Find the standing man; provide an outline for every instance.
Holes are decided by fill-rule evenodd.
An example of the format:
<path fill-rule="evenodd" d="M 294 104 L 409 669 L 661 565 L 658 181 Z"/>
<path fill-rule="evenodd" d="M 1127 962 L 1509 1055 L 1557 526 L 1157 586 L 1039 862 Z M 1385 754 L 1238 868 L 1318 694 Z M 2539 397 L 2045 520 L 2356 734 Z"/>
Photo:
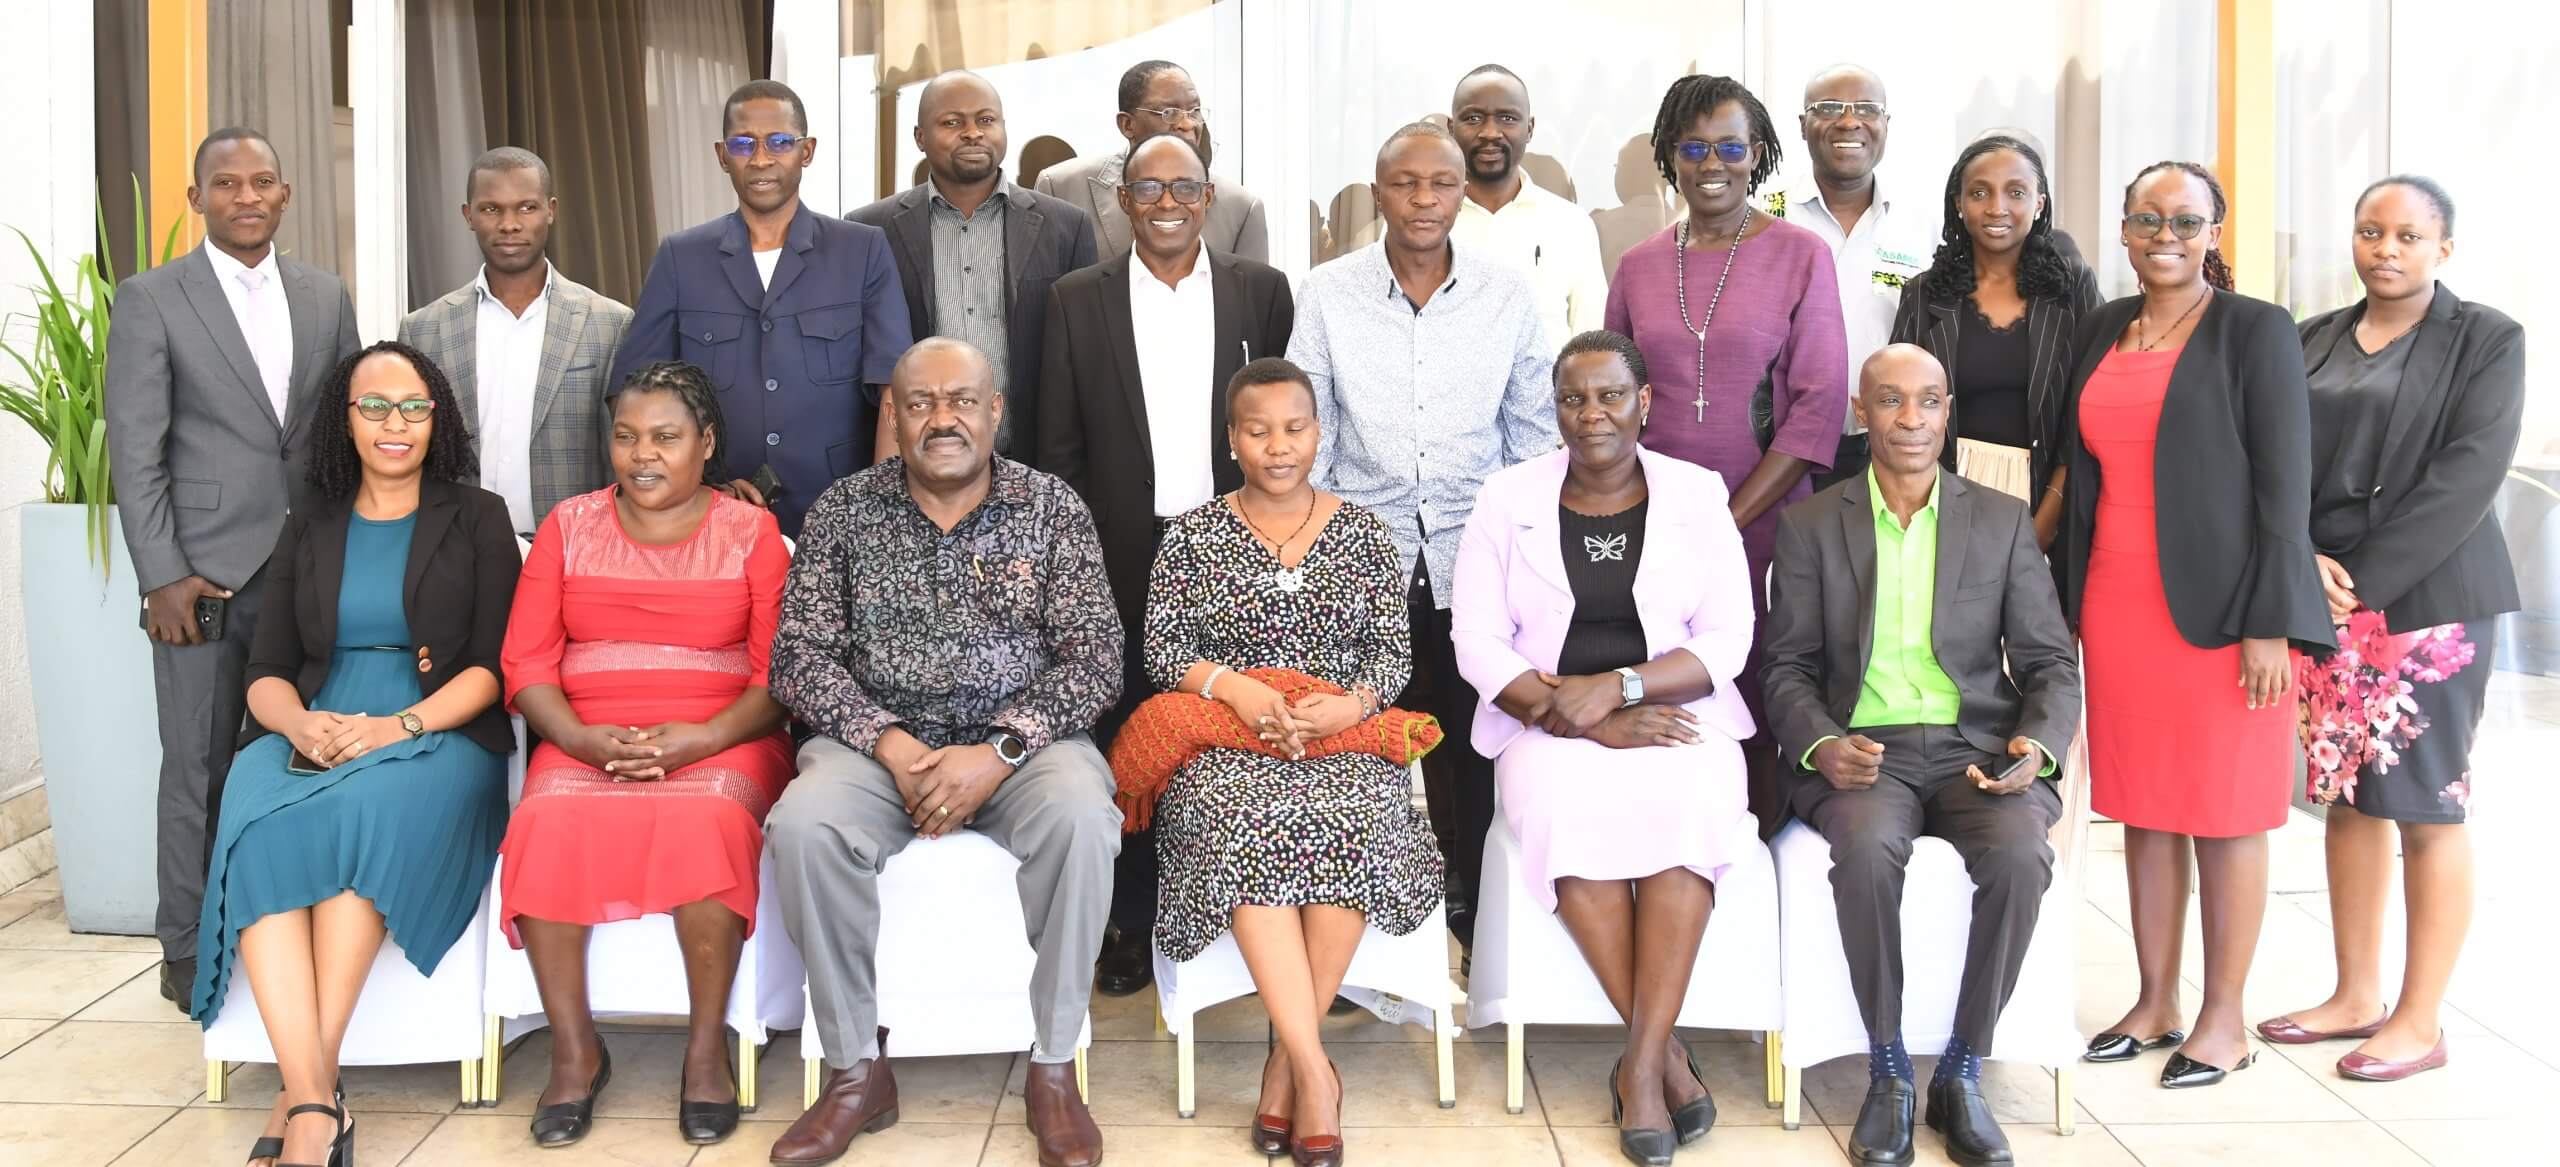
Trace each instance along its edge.
<path fill-rule="evenodd" d="M 1028 993 L 1036 1036 L 1022 1099 L 1043 1167 L 1089 1167 L 1102 1159 L 1101 1137 L 1079 1094 L 1073 1060 L 1089 1007 L 1095 956 L 1106 920 L 1121 822 L 1112 774 L 1085 731 L 1118 696 L 1122 637 L 1092 523 L 1081 500 L 1059 479 L 993 453 L 1004 407 L 989 361 L 961 341 L 935 337 L 919 343 L 896 365 L 890 399 L 900 460 L 863 470 L 833 485 L 810 512 L 773 642 L 771 692 L 814 732 L 798 753 L 798 773 L 766 824 L 784 921 L 807 966 L 811 1016 L 832 1071 L 820 1097 L 771 1149 L 774 1164 L 824 1164 L 843 1154 L 857 1133 L 894 1124 L 899 1102 L 878 1019 L 874 958 L 880 917 L 876 881 L 885 863 L 912 840 L 973 826 L 1021 860 L 1017 883 L 1036 960 Z"/>
<path fill-rule="evenodd" d="M 499 147 L 482 154 L 468 171 L 462 216 L 485 260 L 476 280 L 411 313 L 401 322 L 400 339 L 426 353 L 446 374 L 477 447 L 479 472 L 472 481 L 505 498 L 513 530 L 529 537 L 556 504 L 612 482 L 607 376 L 632 320 L 631 309 L 558 274 L 544 254 L 557 207 L 551 173 L 541 158 L 519 147 Z"/>
<path fill-rule="evenodd" d="M 1213 155 L 1205 109 L 1188 71 L 1169 61 L 1147 60 L 1130 67 L 1119 80 L 1117 125 L 1122 137 L 1132 145 L 1162 133 L 1176 134 L 1191 142 L 1204 165 Z M 1121 210 L 1117 195 L 1131 151 L 1125 149 L 1111 155 L 1071 160 L 1043 171 L 1035 183 L 1037 193 L 1057 197 L 1082 210 L 1095 225 L 1099 256 L 1125 255 L 1138 231 Z M 1220 195 L 1208 212 L 1202 236 L 1214 252 L 1269 263 L 1267 229 L 1262 202 L 1240 185 L 1212 170 L 1207 177 Z"/>
<path fill-rule="evenodd" d="M 651 361 L 682 359 L 703 367 L 714 381 L 729 426 L 719 453 L 738 493 L 773 509 L 784 535 L 796 537 L 807 508 L 835 479 L 872 463 L 877 408 L 891 367 L 910 342 L 909 317 L 888 242 L 880 230 L 811 212 L 799 199 L 800 183 L 817 150 L 799 95 L 778 81 L 756 80 L 737 88 L 724 105 L 723 137 L 712 145 L 716 163 L 728 174 L 739 199 L 739 210 L 665 238 L 654 257 L 626 339 L 607 383 L 615 387 Z"/>
<path fill-rule="evenodd" d="M 1855 996 L 1871 1037 L 1870 1087 L 1848 1146 L 1859 1165 L 1913 1162 L 1914 1072 L 1902 1036 L 1901 892 L 1914 838 L 1931 835 L 1952 843 L 1977 887 L 1952 1033 L 1928 1090 L 1926 1124 L 1944 1134 L 1950 1159 L 1971 1167 L 2012 1162 L 2011 1152 L 1980 1090 L 1979 1068 L 2023 964 L 2052 872 L 2047 836 L 2063 809 L 2051 777 L 2080 716 L 2081 690 L 2072 641 L 2026 503 L 1939 469 L 1953 398 L 1943 366 L 1923 348 L 1895 343 L 1865 360 L 1857 409 L 1874 438 L 1872 463 L 1859 476 L 1794 504 L 1780 516 L 1762 679 L 1775 735 L 1793 769 L 1790 808 L 1829 842 L 1839 926 Z"/>
<path fill-rule="evenodd" d="M 1451 234 L 1460 245 L 1511 264 L 1526 273 L 1535 292 L 1546 336 L 1559 346 L 1575 334 L 1603 327 L 1607 292 L 1594 221 L 1571 202 L 1530 182 L 1520 164 L 1536 128 L 1524 82 L 1501 64 L 1484 64 L 1461 78 L 1452 96 L 1450 126 L 1466 156 L 1466 187 Z"/>
<path fill-rule="evenodd" d="M 315 397 L 336 365 L 359 348 L 351 302 L 340 278 L 280 255 L 271 243 L 291 200 L 279 157 L 262 132 L 226 127 L 207 137 L 195 151 L 188 205 L 203 219 L 205 241 L 196 251 L 120 283 L 108 337 L 104 393 L 112 478 L 151 642 L 161 761 L 157 807 L 157 936 L 164 953 L 159 992 L 185 1013 L 196 976 L 197 935 L 213 819 L 244 718 L 246 658 L 256 630 L 263 570 L 291 503 L 305 494 L 305 457 Z"/>
<path fill-rule="evenodd" d="M 1853 370 L 1888 342 L 1903 282 L 1929 268 L 1940 236 L 1939 204 L 1928 196 L 1906 199 L 1899 209 L 1875 172 L 1884 155 L 1890 118 L 1883 82 L 1872 72 L 1857 65 L 1838 65 L 1818 73 L 1807 85 L 1799 124 L 1810 162 L 1810 180 L 1771 197 L 1768 212 L 1813 231 L 1831 247 L 1847 342 L 1847 368 Z M 1867 463 L 1867 440 L 1853 408 L 1846 410 L 1843 435 L 1829 471 L 1816 474 L 1815 489 L 1858 476 Z M 1855 400 L 1854 376 L 1841 386 L 1844 400 Z"/>
<path fill-rule="evenodd" d="M 1451 880 L 1448 914 L 1451 930 L 1469 945 L 1483 843 L 1492 816 L 1492 767 L 1468 745 L 1478 696 L 1456 671 L 1448 605 L 1458 544 L 1480 486 L 1491 473 L 1559 446 L 1548 378 L 1555 348 L 1540 324 L 1539 298 L 1523 274 L 1449 238 L 1462 195 L 1465 156 L 1447 130 L 1419 122 L 1395 131 L 1378 152 L 1372 194 L 1386 228 L 1382 240 L 1316 268 L 1304 280 L 1287 357 L 1307 372 L 1317 401 L 1320 435 L 1314 481 L 1384 519 L 1407 565 L 1416 675 L 1400 702 L 1438 717 L 1448 743 L 1425 758 L 1426 794 Z"/>
<path fill-rule="evenodd" d="M 1039 380 L 1049 288 L 1057 278 L 1096 261 L 1092 221 L 1065 201 L 1024 189 L 1004 178 L 1007 139 L 1001 98 L 989 82 L 973 73 L 953 70 L 932 79 L 921 91 L 914 140 L 925 156 L 928 179 L 916 187 L 853 211 L 846 218 L 889 232 L 909 314 L 919 334 L 963 339 L 988 359 L 1007 408 L 992 438 L 995 452 L 1025 463 L 1038 456 L 1041 403 Z M 892 420 L 884 416 L 879 422 L 879 456 L 889 453 Z"/>
<path fill-rule="evenodd" d="M 1151 691 L 1142 654 L 1145 605 L 1160 532 L 1168 520 L 1243 485 L 1229 446 L 1224 384 L 1247 362 L 1287 351 L 1294 307 L 1287 277 L 1259 261 L 1218 251 L 1202 237 L 1223 199 L 1192 139 L 1176 132 L 1145 137 L 1128 151 L 1114 215 L 1135 246 L 1059 280 L 1050 295 L 1041 384 L 1049 399 L 1037 464 L 1073 486 L 1093 513 L 1125 636 L 1121 700 L 1099 721 L 1097 737 L 1106 748 L 1119 725 Z M 1157 889 L 1156 853 L 1151 829 L 1126 839 L 1117 864 L 1112 916 L 1095 982 L 1106 995 L 1132 994 L 1149 984 Z"/>

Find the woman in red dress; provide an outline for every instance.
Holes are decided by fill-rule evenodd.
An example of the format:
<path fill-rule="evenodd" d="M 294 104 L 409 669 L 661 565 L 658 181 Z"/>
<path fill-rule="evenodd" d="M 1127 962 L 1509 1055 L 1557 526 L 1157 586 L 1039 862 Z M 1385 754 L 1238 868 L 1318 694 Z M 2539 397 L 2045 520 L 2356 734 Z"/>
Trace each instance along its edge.
<path fill-rule="evenodd" d="M 2310 441 L 2304 370 L 2294 324 L 2282 308 L 2233 294 L 2217 245 L 2226 203 L 2217 181 L 2200 165 L 2170 162 L 2147 167 L 2127 189 L 2122 239 L 2143 294 L 2106 305 L 2084 323 L 2066 508 L 2070 518 L 2060 570 L 2066 604 L 2082 635 L 2093 809 L 2122 823 L 2141 991 L 2130 1012 L 2089 1044 L 2089 1061 L 2117 1061 L 2184 1041 L 2160 1075 L 2164 1088 L 2210 1085 L 2252 1062 L 2240 1002 L 2267 900 L 2267 833 L 2287 816 L 2295 733 L 2291 647 L 2322 651 L 2335 645 L 2309 539 Z M 2178 989 L 2190 856 L 2201 876 L 2205 993 L 2190 1037 L 2184 1031 Z"/>
<path fill-rule="evenodd" d="M 755 918 L 763 819 L 795 768 L 782 708 L 767 693 L 766 667 L 790 556 L 771 514 L 713 489 L 724 430 L 714 389 L 698 366 L 665 361 L 640 370 L 614 395 L 611 451 L 617 486 L 564 501 L 547 516 L 534 541 L 515 599 L 502 660 L 511 703 L 539 738 L 502 851 L 503 926 L 528 952 L 553 1038 L 550 1079 L 531 1127 L 538 1144 L 555 1147 L 583 1138 L 610 1067 L 586 1001 L 588 929 L 652 913 L 672 913 L 688 976 L 691 1020 L 677 1123 L 688 1143 L 719 1142 L 739 1121 L 723 1020 L 743 941 Z"/>

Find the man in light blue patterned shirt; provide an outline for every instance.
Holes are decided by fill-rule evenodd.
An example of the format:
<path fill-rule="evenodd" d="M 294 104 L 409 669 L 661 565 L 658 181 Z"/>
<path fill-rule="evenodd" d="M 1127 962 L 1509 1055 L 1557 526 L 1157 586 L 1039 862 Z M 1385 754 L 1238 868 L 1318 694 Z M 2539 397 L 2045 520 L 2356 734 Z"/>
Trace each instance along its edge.
<path fill-rule="evenodd" d="M 1449 738 L 1425 761 L 1426 791 L 1452 882 L 1447 919 L 1463 943 L 1469 943 L 1482 844 L 1492 813 L 1492 768 L 1467 745 L 1477 695 L 1456 672 L 1448 606 L 1457 547 L 1479 488 L 1490 473 L 1559 446 L 1549 375 L 1557 339 L 1544 336 L 1536 293 L 1524 275 L 1449 241 L 1464 196 L 1464 155 L 1445 129 L 1418 122 L 1392 133 L 1378 154 L 1372 193 L 1386 230 L 1381 241 L 1310 271 L 1302 284 L 1288 357 L 1307 372 L 1314 390 L 1321 432 L 1313 480 L 1383 519 L 1408 565 L 1416 675 L 1399 703 L 1436 715 Z"/>

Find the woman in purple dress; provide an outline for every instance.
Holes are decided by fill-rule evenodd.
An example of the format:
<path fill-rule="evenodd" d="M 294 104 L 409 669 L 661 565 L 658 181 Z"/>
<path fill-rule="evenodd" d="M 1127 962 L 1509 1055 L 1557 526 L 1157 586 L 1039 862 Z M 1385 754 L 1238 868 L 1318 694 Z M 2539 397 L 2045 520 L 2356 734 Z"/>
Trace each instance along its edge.
<path fill-rule="evenodd" d="M 1748 563 L 1755 620 L 1766 616 L 1766 580 L 1780 508 L 1812 493 L 1810 471 L 1830 465 L 1845 418 L 1849 373 L 1833 261 L 1821 237 L 1753 208 L 1748 197 L 1779 168 L 1781 153 L 1773 123 L 1760 101 L 1734 78 L 1694 74 L 1673 83 L 1662 101 L 1651 139 L 1657 167 L 1688 207 L 1685 218 L 1626 252 L 1609 290 L 1605 327 L 1635 339 L 1652 373 L 1655 409 L 1642 438 L 1645 447 L 1698 464 L 1723 476 Z M 1784 812 L 1766 750 L 1745 747 L 1752 764 L 1751 805 L 1771 830 Z M 1756 642 L 1736 685 L 1757 724 L 1765 724 L 1758 681 L 1760 657 Z"/>

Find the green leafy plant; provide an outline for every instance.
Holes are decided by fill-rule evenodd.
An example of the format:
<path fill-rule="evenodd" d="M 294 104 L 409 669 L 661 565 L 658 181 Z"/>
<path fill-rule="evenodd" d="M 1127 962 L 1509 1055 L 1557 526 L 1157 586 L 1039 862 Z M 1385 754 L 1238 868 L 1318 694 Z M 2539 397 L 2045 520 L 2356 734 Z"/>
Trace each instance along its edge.
<path fill-rule="evenodd" d="M 33 299 L 32 336 L 20 342 L 13 327 L 0 330 L 0 350 L 15 364 L 20 375 L 0 384 L 0 408 L 26 423 L 48 446 L 41 482 L 45 502 L 85 505 L 88 509 L 88 543 L 92 559 L 104 569 L 111 557 L 110 507 L 114 503 L 104 412 L 104 365 L 117 277 L 105 249 L 106 229 L 102 206 L 95 230 L 100 249 L 78 257 L 59 278 L 52 263 L 25 232 L 12 227 L 33 260 L 41 282 L 26 287 Z M 156 254 L 151 250 L 146 206 L 137 178 L 134 185 L 133 253 L 145 267 L 167 262 L 176 256 L 181 223 L 173 221 Z"/>

